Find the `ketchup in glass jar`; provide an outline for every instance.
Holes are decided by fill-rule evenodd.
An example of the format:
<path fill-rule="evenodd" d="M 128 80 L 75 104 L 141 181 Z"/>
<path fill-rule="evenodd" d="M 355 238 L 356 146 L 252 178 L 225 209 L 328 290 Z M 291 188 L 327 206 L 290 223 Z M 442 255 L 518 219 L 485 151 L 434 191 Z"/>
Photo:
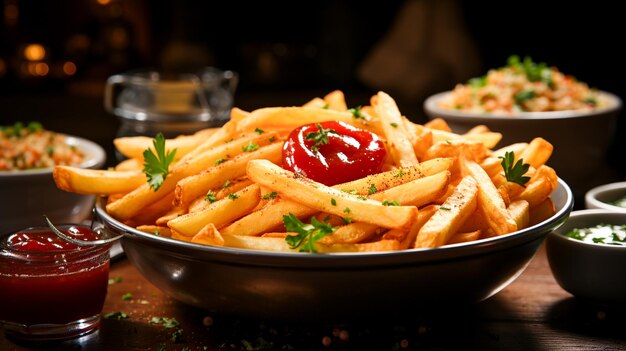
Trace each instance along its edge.
<path fill-rule="evenodd" d="M 98 327 L 108 285 L 109 257 L 110 245 L 80 246 L 61 239 L 47 227 L 26 229 L 0 238 L 0 321 L 7 331 L 18 337 L 33 339 L 61 339 L 81 335 Z M 92 241 L 99 238 L 88 226 L 68 225 L 57 227 L 64 233 L 78 240 Z"/>

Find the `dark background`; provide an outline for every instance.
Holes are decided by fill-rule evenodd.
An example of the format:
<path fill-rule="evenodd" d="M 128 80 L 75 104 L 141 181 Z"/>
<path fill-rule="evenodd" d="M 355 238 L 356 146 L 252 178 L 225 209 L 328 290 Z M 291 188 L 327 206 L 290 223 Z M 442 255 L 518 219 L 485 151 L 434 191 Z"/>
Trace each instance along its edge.
<path fill-rule="evenodd" d="M 70 0 L 49 2 L 17 0 L 0 1 L 0 125 L 18 121 L 40 120 L 48 128 L 94 139 L 112 152 L 111 141 L 118 127 L 117 119 L 103 110 L 102 101 L 104 83 L 110 75 L 137 68 L 152 67 L 171 70 L 181 70 L 208 65 L 240 72 L 240 82 L 235 99 L 235 105 L 248 110 L 271 105 L 297 105 L 336 89 L 344 90 L 349 105 L 368 104 L 367 98 L 383 87 L 363 81 L 357 73 L 359 67 L 392 26 L 409 1 L 388 1 L 374 5 L 353 1 L 325 1 L 269 2 L 167 0 L 156 3 L 136 0 Z M 441 75 L 418 93 L 407 94 L 390 89 L 389 93 L 396 98 L 403 113 L 419 122 L 427 121 L 421 106 L 423 101 L 430 94 L 452 88 L 455 83 L 486 72 L 489 68 L 502 66 L 510 54 L 526 55 L 554 66 L 594 87 L 626 97 L 626 81 L 621 33 L 624 19 L 617 2 L 597 1 L 576 5 L 570 2 L 505 2 L 443 1 L 426 0 L 419 2 L 428 10 L 442 4 L 458 8 L 460 15 L 454 22 L 471 41 L 473 50 L 460 54 L 478 62 L 472 68 L 454 76 Z M 22 52 L 27 43 L 40 43 L 47 49 L 45 61 L 50 69 L 46 76 L 34 76 L 26 71 Z M 611 166 L 626 175 L 626 122 L 621 114 L 614 144 L 607 157 Z M 415 35 L 415 40 L 424 40 L 421 50 L 427 55 L 430 47 L 447 45 L 428 15 L 420 33 Z M 62 72 L 62 65 L 69 61 L 76 65 L 76 73 L 69 75 Z M 419 80 L 420 75 L 406 77 Z M 382 73 L 390 67 L 379 67 Z"/>

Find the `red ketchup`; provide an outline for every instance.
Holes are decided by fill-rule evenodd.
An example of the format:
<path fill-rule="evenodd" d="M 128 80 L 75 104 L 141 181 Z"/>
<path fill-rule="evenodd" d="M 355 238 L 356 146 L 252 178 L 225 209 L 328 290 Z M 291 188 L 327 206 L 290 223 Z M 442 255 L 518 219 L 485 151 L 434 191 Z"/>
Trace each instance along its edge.
<path fill-rule="evenodd" d="M 304 125 L 293 130 L 284 143 L 282 155 L 284 168 L 326 185 L 333 185 L 347 182 L 380 172 L 386 157 L 386 151 L 383 143 L 377 135 L 368 131 L 359 129 L 343 122 L 330 121 L 314 124 Z"/>
<path fill-rule="evenodd" d="M 97 327 L 107 291 L 109 264 L 109 253 L 110 245 L 88 246 L 80 246 L 66 241 L 58 237 L 48 228 L 30 228 L 2 238 L 0 243 L 0 320 L 7 329 L 23 336 L 38 338 L 59 338 L 82 334 Z M 94 240 L 99 237 L 90 228 L 82 226 L 59 226 L 60 231 L 78 240 Z"/>

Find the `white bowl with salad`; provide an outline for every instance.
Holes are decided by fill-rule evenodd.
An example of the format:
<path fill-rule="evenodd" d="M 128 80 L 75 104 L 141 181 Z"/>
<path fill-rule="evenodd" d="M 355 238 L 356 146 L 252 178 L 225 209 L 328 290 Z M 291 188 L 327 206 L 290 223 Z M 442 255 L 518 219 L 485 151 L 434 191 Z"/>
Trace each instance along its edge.
<path fill-rule="evenodd" d="M 47 130 L 38 122 L 18 123 L 13 125 L 0 127 L 0 209 L 0 233 L 8 232 L 45 224 L 43 215 L 47 215 L 54 223 L 76 223 L 88 218 L 95 200 L 94 196 L 69 193 L 59 190 L 54 183 L 52 172 L 55 165 L 70 165 L 93 169 L 103 168 L 106 158 L 106 154 L 102 147 L 91 141 L 81 138 Z"/>
<path fill-rule="evenodd" d="M 424 102 L 424 109 L 430 119 L 443 118 L 454 132 L 463 133 L 478 125 L 484 125 L 493 131 L 502 133 L 501 146 L 521 142 L 529 142 L 535 137 L 541 137 L 553 144 L 555 150 L 548 164 L 557 170 L 560 176 L 571 185 L 576 195 L 582 197 L 586 191 L 612 179 L 603 179 L 601 175 L 610 173 L 605 159 L 615 135 L 618 114 L 622 106 L 622 100 L 616 95 L 590 87 L 586 84 L 543 63 L 537 63 L 527 57 L 522 60 L 512 55 L 504 67 L 490 70 L 485 76 L 471 79 L 465 84 L 459 84 L 452 90 L 431 96 Z"/>
<path fill-rule="evenodd" d="M 561 287 L 578 298 L 593 303 L 609 305 L 626 305 L 626 276 L 622 271 L 626 264 L 626 213 L 595 209 L 587 210 L 573 211 L 565 224 L 547 236 L 546 247 L 549 263 L 555 279 Z"/>

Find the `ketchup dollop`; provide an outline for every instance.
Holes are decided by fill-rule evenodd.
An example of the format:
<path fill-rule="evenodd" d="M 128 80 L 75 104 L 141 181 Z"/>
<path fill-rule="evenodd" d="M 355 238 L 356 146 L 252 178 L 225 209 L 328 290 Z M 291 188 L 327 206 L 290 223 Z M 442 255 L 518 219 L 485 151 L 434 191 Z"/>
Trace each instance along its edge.
<path fill-rule="evenodd" d="M 304 125 L 292 130 L 284 144 L 282 155 L 283 167 L 293 172 L 329 186 L 350 181 L 380 172 L 387 154 L 383 143 L 377 135 L 342 122 L 333 121 Z"/>

